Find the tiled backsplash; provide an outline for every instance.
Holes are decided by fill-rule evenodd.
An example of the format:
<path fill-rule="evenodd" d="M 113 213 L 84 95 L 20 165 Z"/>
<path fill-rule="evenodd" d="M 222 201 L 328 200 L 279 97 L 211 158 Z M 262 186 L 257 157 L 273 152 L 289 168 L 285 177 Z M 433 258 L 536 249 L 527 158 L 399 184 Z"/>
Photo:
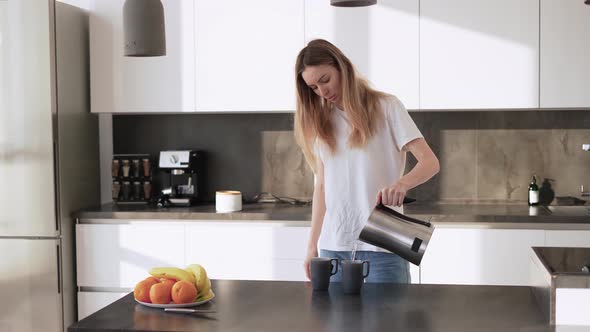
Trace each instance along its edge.
<path fill-rule="evenodd" d="M 501 200 L 526 200 L 528 184 L 532 175 L 536 173 L 540 185 L 546 178 L 545 188 L 550 185 L 556 196 L 579 196 L 580 185 L 584 184 L 590 189 L 590 152 L 582 152 L 582 143 L 590 143 L 590 111 L 477 111 L 473 112 L 412 112 L 412 117 L 441 161 L 441 172 L 427 183 L 413 190 L 410 194 L 421 200 Z M 292 127 L 293 114 L 196 114 L 176 115 L 117 115 L 113 116 L 114 153 L 148 153 L 157 159 L 159 150 L 178 149 L 200 149 L 208 152 L 208 199 L 212 200 L 216 189 L 240 189 L 247 198 L 263 191 L 270 192 L 276 195 L 310 199 L 313 191 L 313 176 L 293 138 Z M 410 156 L 408 166 L 412 167 L 415 161 Z"/>

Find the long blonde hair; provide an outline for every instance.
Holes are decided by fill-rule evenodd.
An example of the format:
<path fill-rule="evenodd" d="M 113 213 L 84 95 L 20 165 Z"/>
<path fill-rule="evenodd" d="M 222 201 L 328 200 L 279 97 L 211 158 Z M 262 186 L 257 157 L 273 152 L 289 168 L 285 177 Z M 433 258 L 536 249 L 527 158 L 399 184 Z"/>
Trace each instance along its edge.
<path fill-rule="evenodd" d="M 328 65 L 334 66 L 340 74 L 340 81 L 342 89 L 342 106 L 347 115 L 348 120 L 352 130 L 348 138 L 348 145 L 352 148 L 360 148 L 364 147 L 382 124 L 383 114 L 379 100 L 390 95 L 371 88 L 366 80 L 358 74 L 350 60 L 335 46 L 326 40 L 316 39 L 311 41 L 298 54 L 295 67 L 297 99 L 294 123 L 294 132 L 297 143 L 301 148 L 308 163 L 312 169 L 316 171 L 316 157 L 314 153 L 314 144 L 317 140 L 326 144 L 334 154 L 336 147 L 333 125 L 330 120 L 333 109 L 331 104 L 316 94 L 305 82 L 302 77 L 302 73 L 307 66 Z"/>

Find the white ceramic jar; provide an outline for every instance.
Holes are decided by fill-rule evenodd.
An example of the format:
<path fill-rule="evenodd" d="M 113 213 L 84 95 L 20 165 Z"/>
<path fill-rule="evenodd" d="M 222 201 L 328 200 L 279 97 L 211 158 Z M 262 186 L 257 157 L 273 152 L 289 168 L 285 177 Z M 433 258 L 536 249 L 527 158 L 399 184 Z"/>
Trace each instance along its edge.
<path fill-rule="evenodd" d="M 226 213 L 238 211 L 242 210 L 242 195 L 240 191 L 226 190 L 221 191 L 216 191 L 216 211 L 220 213 Z"/>

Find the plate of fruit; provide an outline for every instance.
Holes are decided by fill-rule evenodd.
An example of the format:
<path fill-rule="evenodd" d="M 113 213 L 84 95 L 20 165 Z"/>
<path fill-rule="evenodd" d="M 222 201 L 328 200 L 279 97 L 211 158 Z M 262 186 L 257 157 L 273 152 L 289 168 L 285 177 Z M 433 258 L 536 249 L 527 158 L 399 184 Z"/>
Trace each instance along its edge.
<path fill-rule="evenodd" d="M 149 272 L 150 276 L 143 280 L 137 283 L 134 289 L 134 295 L 135 301 L 145 306 L 157 308 L 181 308 L 197 306 L 211 301 L 215 296 L 211 288 L 211 283 L 204 268 L 198 264 L 191 264 L 185 269 L 174 267 L 160 267 L 152 268 Z"/>

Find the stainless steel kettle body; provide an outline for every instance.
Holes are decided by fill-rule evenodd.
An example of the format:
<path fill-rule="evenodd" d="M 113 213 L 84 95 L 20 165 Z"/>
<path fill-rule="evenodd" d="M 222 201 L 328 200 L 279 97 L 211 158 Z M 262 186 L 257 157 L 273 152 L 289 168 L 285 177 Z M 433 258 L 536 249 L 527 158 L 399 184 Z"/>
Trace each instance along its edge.
<path fill-rule="evenodd" d="M 414 264 L 419 266 L 435 227 L 431 223 L 422 221 L 406 216 L 379 203 L 373 210 L 359 236 L 359 240 L 387 250 L 396 254 Z"/>

